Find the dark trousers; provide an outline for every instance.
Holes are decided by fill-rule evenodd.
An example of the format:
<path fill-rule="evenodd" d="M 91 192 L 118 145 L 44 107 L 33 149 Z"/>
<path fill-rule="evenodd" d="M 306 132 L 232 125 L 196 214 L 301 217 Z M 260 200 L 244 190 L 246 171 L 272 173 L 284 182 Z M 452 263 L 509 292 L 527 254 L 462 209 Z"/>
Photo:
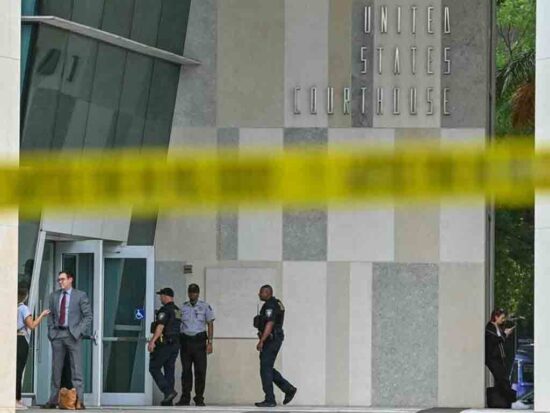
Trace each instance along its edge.
<path fill-rule="evenodd" d="M 486 360 L 486 365 L 491 372 L 495 380 L 495 388 L 497 388 L 501 396 L 507 400 L 510 404 L 516 401 L 516 392 L 512 388 L 508 376 L 504 360 L 488 359 L 490 360 Z"/>
<path fill-rule="evenodd" d="M 276 359 L 282 345 L 283 339 L 281 338 L 274 338 L 266 341 L 260 354 L 260 374 L 262 383 L 262 387 L 265 394 L 265 401 L 270 402 L 275 402 L 275 398 L 273 388 L 273 382 L 282 392 L 287 393 L 293 389 L 293 387 L 274 367 Z"/>
<path fill-rule="evenodd" d="M 206 377 L 207 363 L 206 341 L 207 337 L 204 332 L 195 336 L 189 336 L 181 334 L 180 339 L 181 343 L 182 383 L 182 394 L 181 398 L 184 403 L 189 403 L 190 401 L 193 384 L 193 372 L 194 374 L 195 395 L 194 402 L 204 402 L 204 394 Z"/>
<path fill-rule="evenodd" d="M 176 340 L 172 342 L 168 343 L 157 344 L 154 351 L 150 355 L 149 371 L 158 387 L 163 393 L 166 396 L 174 392 L 175 376 L 175 365 L 179 350 L 179 344 Z"/>
<path fill-rule="evenodd" d="M 28 357 L 29 345 L 25 337 L 18 335 L 17 338 L 17 347 L 16 382 L 16 400 L 21 400 L 22 384 L 23 374 Z"/>

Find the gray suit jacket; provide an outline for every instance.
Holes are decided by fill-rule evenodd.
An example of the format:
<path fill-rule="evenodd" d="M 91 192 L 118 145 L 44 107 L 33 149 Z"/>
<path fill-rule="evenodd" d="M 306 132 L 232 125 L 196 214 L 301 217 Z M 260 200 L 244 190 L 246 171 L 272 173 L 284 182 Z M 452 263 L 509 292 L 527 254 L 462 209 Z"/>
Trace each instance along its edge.
<path fill-rule="evenodd" d="M 71 335 L 77 340 L 87 333 L 93 321 L 93 316 L 89 300 L 85 292 L 72 288 L 68 312 L 68 329 Z M 51 313 L 48 319 L 48 338 L 51 340 L 55 339 L 59 333 L 58 325 L 59 317 L 59 305 L 62 291 L 61 289 L 50 294 L 49 301 L 49 308 Z"/>

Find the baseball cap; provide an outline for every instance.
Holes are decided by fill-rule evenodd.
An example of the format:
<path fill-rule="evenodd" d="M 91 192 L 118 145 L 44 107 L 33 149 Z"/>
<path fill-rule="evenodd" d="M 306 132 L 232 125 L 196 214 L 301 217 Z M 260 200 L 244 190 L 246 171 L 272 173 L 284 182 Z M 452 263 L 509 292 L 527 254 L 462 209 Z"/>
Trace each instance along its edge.
<path fill-rule="evenodd" d="M 158 295 L 164 295 L 172 297 L 174 297 L 174 292 L 172 288 L 171 288 L 165 287 L 167 288 L 163 288 L 155 293 Z"/>

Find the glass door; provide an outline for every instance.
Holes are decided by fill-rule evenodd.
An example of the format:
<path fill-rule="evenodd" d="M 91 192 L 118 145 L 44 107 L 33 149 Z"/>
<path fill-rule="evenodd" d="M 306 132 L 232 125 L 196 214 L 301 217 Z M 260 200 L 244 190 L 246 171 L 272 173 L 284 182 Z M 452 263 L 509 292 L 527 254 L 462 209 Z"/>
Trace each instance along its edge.
<path fill-rule="evenodd" d="M 153 318 L 154 306 L 153 284 L 154 280 L 154 247 L 117 246 L 104 249 L 104 276 L 103 326 L 101 343 L 103 355 L 103 373 L 101 401 L 103 405 L 152 405 L 152 382 L 148 369 L 149 358 L 146 349 L 147 337 L 149 333 L 149 325 Z"/>
<path fill-rule="evenodd" d="M 84 382 L 84 404 L 91 406 L 101 406 L 101 398 L 102 370 L 98 367 L 102 357 L 102 345 L 100 347 L 101 331 L 103 292 L 103 240 L 87 240 L 85 241 L 57 242 L 55 250 L 55 273 L 65 270 L 70 271 L 75 274 L 76 288 L 87 293 L 93 312 L 93 321 L 91 329 L 83 339 L 83 357 L 82 362 Z"/>

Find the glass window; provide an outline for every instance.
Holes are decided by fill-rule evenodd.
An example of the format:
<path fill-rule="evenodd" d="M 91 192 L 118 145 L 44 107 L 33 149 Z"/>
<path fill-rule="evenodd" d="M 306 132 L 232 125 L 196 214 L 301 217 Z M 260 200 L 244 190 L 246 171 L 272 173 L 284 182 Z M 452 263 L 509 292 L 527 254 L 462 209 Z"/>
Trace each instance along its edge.
<path fill-rule="evenodd" d="M 534 367 L 532 363 L 523 363 L 522 366 L 522 379 L 523 383 L 534 383 Z"/>
<path fill-rule="evenodd" d="M 104 374 L 103 391 L 109 393 L 140 393 L 144 391 L 145 359 L 145 339 L 147 332 L 145 324 L 146 260 L 141 258 L 127 259 L 106 258 L 104 269 L 105 273 L 104 290 L 104 360 L 103 364 Z"/>

